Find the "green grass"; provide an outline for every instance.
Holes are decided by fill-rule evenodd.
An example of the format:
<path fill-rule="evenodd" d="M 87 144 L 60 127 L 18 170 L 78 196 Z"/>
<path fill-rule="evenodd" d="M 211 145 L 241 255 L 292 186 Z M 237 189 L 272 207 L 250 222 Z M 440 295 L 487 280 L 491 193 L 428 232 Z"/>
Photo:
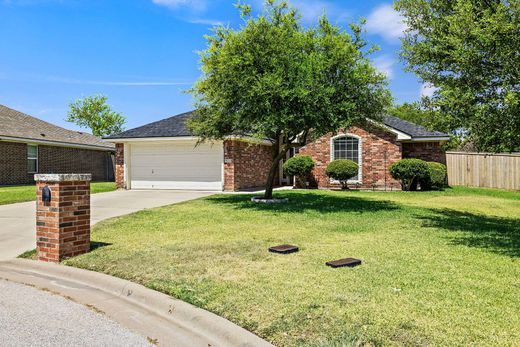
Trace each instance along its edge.
<path fill-rule="evenodd" d="M 218 195 L 181 204 L 143 211 L 96 224 L 91 239 L 104 244 L 90 253 L 67 260 L 65 264 L 102 272 L 140 283 L 221 315 L 279 346 L 352 346 L 356 345 L 459 346 L 514 346 L 520 339 L 520 193 L 461 188 L 438 192 L 365 192 L 285 191 L 276 193 L 290 198 L 290 203 L 282 205 L 251 204 L 247 195 Z M 331 269 L 323 264 L 327 261 L 348 256 L 361 258 L 364 265 L 354 268 Z M 267 252 L 268 246 L 290 242 L 301 247 L 300 253 L 279 255 Z"/>
<path fill-rule="evenodd" d="M 31 201 L 36 199 L 36 189 L 34 185 L 27 185 L 23 186 L 14 186 L 0 187 L 0 205 L 11 204 L 20 202 Z M 112 191 L 116 189 L 115 183 L 111 182 L 92 182 L 91 185 L 91 193 L 93 194 Z"/>

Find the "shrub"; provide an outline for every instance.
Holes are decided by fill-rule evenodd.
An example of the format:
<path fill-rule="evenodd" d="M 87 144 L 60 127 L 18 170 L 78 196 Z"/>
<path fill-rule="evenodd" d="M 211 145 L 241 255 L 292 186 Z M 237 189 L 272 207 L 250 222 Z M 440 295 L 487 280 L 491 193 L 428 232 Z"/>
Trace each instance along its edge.
<path fill-rule="evenodd" d="M 350 179 L 354 177 L 358 174 L 358 165 L 354 161 L 350 160 L 342 159 L 331 161 L 328 165 L 326 169 L 326 175 L 331 178 L 340 181 L 341 185 L 342 185 L 342 189 L 348 189 L 347 182 Z"/>
<path fill-rule="evenodd" d="M 425 178 L 420 181 L 421 190 L 439 190 L 446 186 L 447 173 L 447 169 L 445 165 L 440 163 L 434 162 L 427 162 L 429 173 L 428 177 Z"/>
<path fill-rule="evenodd" d="M 306 186 L 305 182 L 308 179 L 315 164 L 313 159 L 309 156 L 303 155 L 297 155 L 290 158 L 283 164 L 283 170 L 286 175 L 291 176 L 295 176 L 299 181 L 297 185 L 304 187 Z"/>
<path fill-rule="evenodd" d="M 402 189 L 406 191 L 412 190 L 417 190 L 417 186 L 420 181 L 425 179 L 429 177 L 429 168 L 428 164 L 424 161 L 419 159 L 403 159 L 393 163 L 390 167 L 390 173 L 394 179 L 399 180 L 402 186 Z"/>

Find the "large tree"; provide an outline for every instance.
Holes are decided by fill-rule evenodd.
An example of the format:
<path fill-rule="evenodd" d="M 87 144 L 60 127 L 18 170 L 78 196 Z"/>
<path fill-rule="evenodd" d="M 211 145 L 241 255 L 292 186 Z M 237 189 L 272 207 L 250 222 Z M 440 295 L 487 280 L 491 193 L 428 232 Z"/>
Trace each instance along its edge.
<path fill-rule="evenodd" d="M 472 142 L 478 150 L 493 151 L 520 151 L 520 0 L 396 0 L 395 7 L 404 17 L 408 28 L 403 39 L 401 56 L 406 61 L 408 70 L 414 72 L 426 82 L 438 88 L 432 97 L 423 99 L 424 105 L 440 112 L 443 118 L 443 123 L 453 131 L 463 129 L 466 139 Z"/>
<path fill-rule="evenodd" d="M 301 26 L 299 12 L 285 1 L 267 0 L 263 13 L 256 17 L 252 17 L 250 6 L 237 4 L 245 23 L 237 30 L 222 26 L 215 28 L 213 34 L 206 37 L 209 46 L 200 53 L 203 75 L 190 92 L 195 96 L 197 112 L 189 123 L 189 128 L 203 140 L 221 140 L 231 135 L 266 139 L 272 142 L 272 163 L 266 184 L 265 198 L 271 198 L 274 181 L 280 160 L 284 157 L 288 149 L 305 144 L 309 139 L 369 119 L 379 119 L 391 98 L 387 89 L 384 76 L 373 67 L 367 55 L 373 51 L 361 37 L 362 29 L 359 25 L 350 25 L 350 33 L 330 23 L 324 15 L 314 27 Z"/>
<path fill-rule="evenodd" d="M 107 97 L 102 95 L 94 95 L 76 101 L 70 104 L 68 114 L 66 121 L 74 123 L 82 127 L 89 128 L 95 136 L 101 137 L 123 132 L 126 119 L 121 113 L 113 111 L 107 103 Z"/>

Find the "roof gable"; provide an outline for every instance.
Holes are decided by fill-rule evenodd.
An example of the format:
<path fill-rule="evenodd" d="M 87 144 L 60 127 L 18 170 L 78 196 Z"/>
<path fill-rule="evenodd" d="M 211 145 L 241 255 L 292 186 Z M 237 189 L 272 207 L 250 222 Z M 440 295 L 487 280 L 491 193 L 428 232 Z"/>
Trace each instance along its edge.
<path fill-rule="evenodd" d="M 32 141 L 42 143 L 48 142 L 59 143 L 65 145 L 73 145 L 99 147 L 105 149 L 112 149 L 113 145 L 93 135 L 87 133 L 69 130 L 52 124 L 2 105 L 0 105 L 0 140 L 3 138 L 12 138 L 27 141 Z"/>
<path fill-rule="evenodd" d="M 193 135 L 186 125 L 187 120 L 193 115 L 193 111 L 191 111 L 154 122 L 132 129 L 128 130 L 116 135 L 106 137 L 106 139 L 133 138 L 163 137 L 176 137 L 193 136 Z"/>

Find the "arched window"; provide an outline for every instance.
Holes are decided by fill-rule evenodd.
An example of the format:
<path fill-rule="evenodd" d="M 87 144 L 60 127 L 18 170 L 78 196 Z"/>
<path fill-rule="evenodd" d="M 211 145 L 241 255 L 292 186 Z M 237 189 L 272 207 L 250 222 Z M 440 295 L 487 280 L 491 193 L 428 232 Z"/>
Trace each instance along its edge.
<path fill-rule="evenodd" d="M 361 146 L 360 139 L 356 137 L 347 135 L 345 136 L 340 136 L 333 138 L 332 145 L 332 160 L 341 159 L 348 159 L 353 161 L 358 164 L 359 168 L 358 175 L 350 180 L 355 181 L 359 181 L 361 177 Z"/>

